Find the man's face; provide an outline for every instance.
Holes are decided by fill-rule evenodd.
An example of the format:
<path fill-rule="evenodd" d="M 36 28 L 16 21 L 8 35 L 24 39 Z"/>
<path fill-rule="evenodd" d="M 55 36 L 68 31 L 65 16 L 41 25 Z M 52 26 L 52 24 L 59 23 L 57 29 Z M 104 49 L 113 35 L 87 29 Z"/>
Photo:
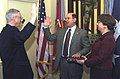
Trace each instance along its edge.
<path fill-rule="evenodd" d="M 23 18 L 22 17 L 20 12 L 19 11 L 18 15 L 15 16 L 15 21 L 14 19 L 15 23 L 15 26 L 18 26 L 16 27 L 20 26 L 21 23 Z"/>
<path fill-rule="evenodd" d="M 73 20 L 72 15 L 74 13 L 70 13 L 68 14 L 67 14 L 65 19 L 66 23 L 65 25 L 66 27 L 70 27 L 74 26 L 76 21 L 75 18 Z"/>

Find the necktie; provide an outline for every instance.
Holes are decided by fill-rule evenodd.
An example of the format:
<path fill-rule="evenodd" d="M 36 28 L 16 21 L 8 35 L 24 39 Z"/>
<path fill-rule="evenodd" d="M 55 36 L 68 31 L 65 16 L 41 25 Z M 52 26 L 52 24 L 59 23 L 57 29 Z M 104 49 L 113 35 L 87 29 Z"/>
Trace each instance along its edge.
<path fill-rule="evenodd" d="M 64 44 L 63 54 L 65 58 L 68 54 L 68 49 L 69 41 L 71 33 L 71 29 L 70 28 L 68 32 L 67 32 Z"/>

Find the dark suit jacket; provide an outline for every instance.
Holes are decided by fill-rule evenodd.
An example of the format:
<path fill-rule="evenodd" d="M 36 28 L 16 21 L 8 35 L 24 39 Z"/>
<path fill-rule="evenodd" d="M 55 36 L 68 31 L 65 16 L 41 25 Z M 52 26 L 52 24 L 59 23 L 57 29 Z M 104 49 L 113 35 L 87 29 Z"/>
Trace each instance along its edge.
<path fill-rule="evenodd" d="M 27 56 L 24 45 L 24 42 L 29 38 L 35 27 L 34 25 L 33 25 L 29 22 L 22 31 L 19 31 L 17 27 L 13 26 L 12 26 L 8 24 L 4 27 L 0 35 L 0 56 L 2 61 L 3 67 L 3 79 L 33 79 L 33 72 Z"/>
<path fill-rule="evenodd" d="M 87 32 L 85 30 L 79 29 L 81 28 L 76 27 L 76 29 L 74 33 L 73 37 L 71 41 L 70 50 L 70 56 L 74 55 L 72 54 L 81 53 L 79 54 L 84 55 L 88 53 L 90 49 L 90 45 L 88 39 Z M 67 29 L 68 28 L 64 28 L 57 30 L 57 32 L 53 34 L 51 34 L 49 28 L 45 28 L 47 29 L 44 29 L 45 37 L 46 35 L 47 40 L 52 41 L 57 41 L 57 50 L 56 48 L 57 52 L 56 50 L 57 55 L 56 53 L 55 65 L 55 69 L 57 69 L 59 65 L 62 54 L 62 46 L 65 33 Z"/>
<path fill-rule="evenodd" d="M 115 58 L 115 62 L 113 70 L 113 79 L 120 79 L 120 57 L 116 57 L 118 58 Z M 115 53 L 116 55 L 120 55 L 120 34 L 116 41 L 116 48 Z"/>
<path fill-rule="evenodd" d="M 85 62 L 85 63 L 88 67 L 100 69 L 105 70 L 112 70 L 112 62 L 113 54 L 115 50 L 116 45 L 115 40 L 113 36 L 113 33 L 112 32 L 108 32 L 106 33 L 102 36 L 96 40 L 92 47 L 91 53 L 87 55 L 88 60 L 86 61 Z"/>
<path fill-rule="evenodd" d="M 120 35 L 119 35 L 116 41 L 116 48 L 115 53 L 116 55 L 120 55 Z"/>

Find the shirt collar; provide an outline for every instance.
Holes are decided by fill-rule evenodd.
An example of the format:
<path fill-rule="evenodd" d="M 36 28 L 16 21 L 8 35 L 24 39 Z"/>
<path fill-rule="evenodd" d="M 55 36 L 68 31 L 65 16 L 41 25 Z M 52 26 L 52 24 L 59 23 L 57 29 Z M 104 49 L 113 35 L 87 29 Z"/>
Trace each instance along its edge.
<path fill-rule="evenodd" d="M 69 29 L 69 26 L 67 30 L 71 29 L 71 31 L 74 31 L 75 30 L 77 26 L 75 24 L 74 26 L 70 28 Z"/>

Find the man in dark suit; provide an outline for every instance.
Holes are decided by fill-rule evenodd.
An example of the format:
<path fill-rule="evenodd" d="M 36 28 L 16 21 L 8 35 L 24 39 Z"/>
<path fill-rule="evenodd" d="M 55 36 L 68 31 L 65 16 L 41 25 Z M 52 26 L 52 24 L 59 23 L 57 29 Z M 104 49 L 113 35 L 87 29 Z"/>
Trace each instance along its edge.
<path fill-rule="evenodd" d="M 47 40 L 52 41 L 57 41 L 57 49 L 55 63 L 55 70 L 56 72 L 59 68 L 60 70 L 60 79 L 82 79 L 83 65 L 78 64 L 74 62 L 75 63 L 71 63 L 67 61 L 68 56 L 69 57 L 73 57 L 77 55 L 77 54 L 84 55 L 88 53 L 90 49 L 90 45 L 88 39 L 87 32 L 84 30 L 83 30 L 76 26 L 76 22 L 77 18 L 76 14 L 72 13 L 68 13 L 65 19 L 66 22 L 65 27 L 67 28 L 59 29 L 53 34 L 50 33 L 50 31 L 49 27 L 46 27 L 50 25 L 50 18 L 47 17 L 44 23 L 45 27 L 44 28 L 44 32 Z M 65 46 L 64 48 L 65 41 L 67 34 L 67 33 L 69 29 L 71 29 L 71 33 L 68 46 L 67 52 L 64 52 Z M 67 53 L 67 55 L 63 54 L 66 53 Z"/>
<path fill-rule="evenodd" d="M 111 79 L 120 79 L 120 74 L 119 76 L 120 70 L 120 23 L 117 21 L 116 20 L 116 25 L 114 35 L 116 42 L 116 48 L 114 53 L 113 64 L 113 78 Z"/>
<path fill-rule="evenodd" d="M 115 53 L 115 62 L 113 70 L 113 79 L 120 79 L 120 73 L 119 75 L 120 71 L 120 35 L 119 35 L 116 40 L 116 49 L 114 55 Z"/>
<path fill-rule="evenodd" d="M 3 29 L 0 35 L 0 56 L 2 61 L 3 69 L 3 79 L 33 79 L 33 72 L 28 58 L 26 52 L 24 45 L 24 42 L 28 39 L 35 28 L 34 24 L 36 17 L 36 8 L 35 4 L 33 4 L 32 15 L 30 22 L 27 23 L 27 24 L 22 31 L 19 31 L 17 27 L 19 26 L 22 21 L 22 17 L 20 11 L 16 9 L 9 9 L 6 13 L 6 17 L 7 23 L 5 27 Z"/>

